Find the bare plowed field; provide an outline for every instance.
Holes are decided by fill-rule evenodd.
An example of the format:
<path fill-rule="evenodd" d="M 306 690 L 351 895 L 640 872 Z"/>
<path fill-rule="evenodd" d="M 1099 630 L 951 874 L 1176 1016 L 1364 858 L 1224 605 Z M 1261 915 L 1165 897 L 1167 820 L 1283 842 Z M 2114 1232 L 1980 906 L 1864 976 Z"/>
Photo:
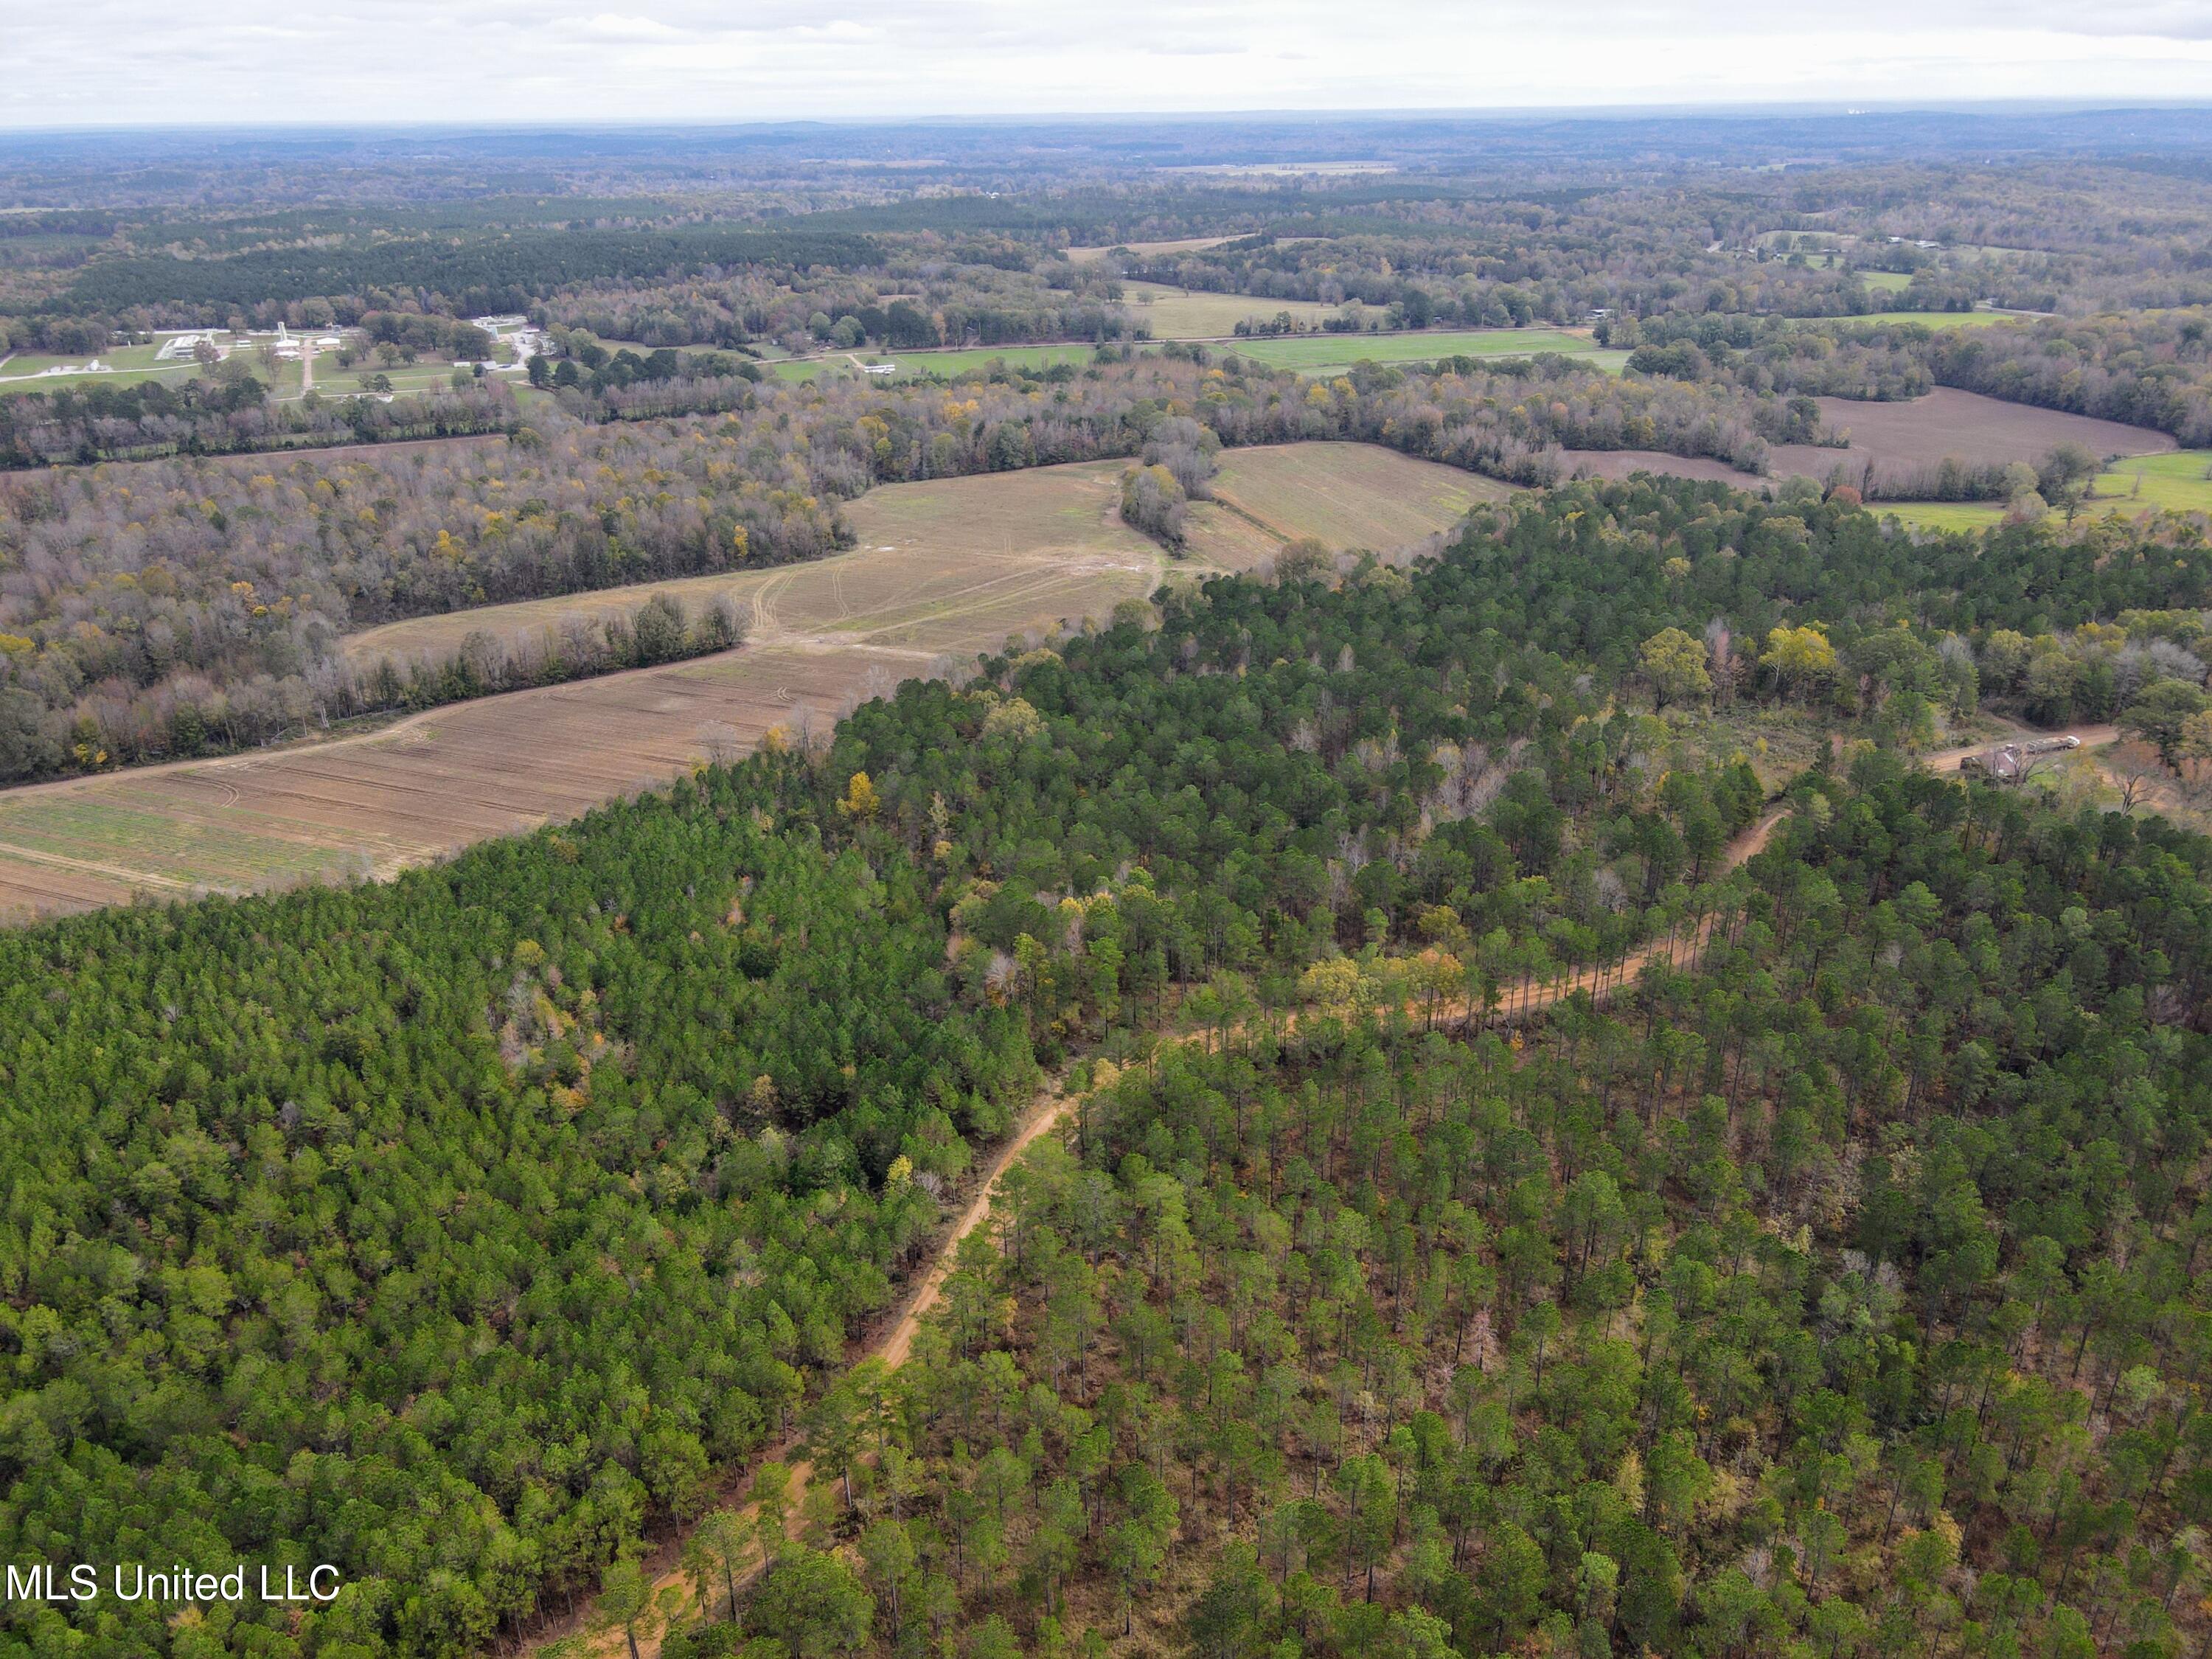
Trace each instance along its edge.
<path fill-rule="evenodd" d="M 1046 632 L 1151 592 L 1170 567 L 1159 548 L 1118 522 L 1119 462 L 883 488 L 851 506 L 858 547 L 817 562 L 423 619 L 356 636 L 348 645 L 357 661 L 449 650 L 472 628 L 516 635 L 584 611 L 630 608 L 652 592 L 675 591 L 692 602 L 727 592 L 750 610 L 753 635 L 738 652 L 435 709 L 374 732 L 282 750 L 111 774 L 0 793 L 0 917 L 86 908 L 114 902 L 387 874 L 481 840 L 573 817 L 595 804 L 660 783 L 708 755 L 744 752 L 771 726 L 825 726 L 852 702 L 1030 632 Z M 1448 526 L 1494 485 L 1362 445 L 1239 452 L 1224 470 L 1224 498 L 1194 514 L 1193 563 L 1243 568 L 1294 536 L 1317 535 L 1333 546 L 1399 547 Z"/>
<path fill-rule="evenodd" d="M 1824 482 L 1840 471 L 1846 482 L 1856 483 L 1871 465 L 1877 479 L 1911 474 L 1951 457 L 1978 465 L 2034 460 L 2061 443 L 2078 443 L 2099 458 L 2161 453 L 2175 448 L 2173 439 L 2155 430 L 2023 405 L 1950 388 L 1940 388 L 1911 402 L 1874 403 L 1820 398 L 1824 422 L 1834 431 L 1850 433 L 1849 448 L 1778 445 L 1771 450 L 1770 471 L 1775 478 L 1804 475 Z M 1717 461 L 1683 458 L 1649 451 L 1577 452 L 1567 458 L 1576 468 L 1595 477 L 1620 478 L 1641 471 L 1756 487 L 1758 481 Z"/>

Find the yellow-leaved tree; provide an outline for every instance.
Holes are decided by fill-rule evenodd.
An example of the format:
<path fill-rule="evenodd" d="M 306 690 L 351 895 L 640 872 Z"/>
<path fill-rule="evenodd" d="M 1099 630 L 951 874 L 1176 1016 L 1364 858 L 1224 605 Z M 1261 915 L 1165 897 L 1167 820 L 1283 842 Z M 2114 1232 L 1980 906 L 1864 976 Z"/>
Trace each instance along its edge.
<path fill-rule="evenodd" d="M 1772 674 L 1784 695 L 1807 695 L 1833 680 L 1838 661 L 1833 647 L 1819 624 L 1808 624 L 1796 627 L 1778 626 L 1771 630 L 1760 661 Z"/>

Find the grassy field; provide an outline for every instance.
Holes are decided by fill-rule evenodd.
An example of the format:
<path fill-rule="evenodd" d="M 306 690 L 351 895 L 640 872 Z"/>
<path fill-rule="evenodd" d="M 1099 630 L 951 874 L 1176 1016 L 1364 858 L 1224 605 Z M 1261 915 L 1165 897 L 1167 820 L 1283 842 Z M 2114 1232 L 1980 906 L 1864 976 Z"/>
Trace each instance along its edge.
<path fill-rule="evenodd" d="M 2212 514 L 2212 450 L 2199 449 L 2127 458 L 2099 477 L 2094 495 L 2112 499 L 2095 503 L 2110 510 L 2130 513 L 2160 510 Z"/>
<path fill-rule="evenodd" d="M 158 362 L 159 344 L 117 345 L 94 355 L 100 363 L 118 372 L 179 367 L 188 368 L 195 366 L 190 358 L 166 364 Z M 82 356 L 73 357 L 19 354 L 12 357 L 0 374 L 9 376 L 35 373 L 52 368 L 81 368 L 94 358 Z"/>
<path fill-rule="evenodd" d="M 1812 326 L 1830 323 L 1889 325 L 1916 322 L 1934 329 L 1990 325 L 2008 319 L 2009 313 L 1987 311 L 1958 312 L 1893 311 L 1865 313 L 1850 317 L 1797 319 L 1801 325 Z"/>
<path fill-rule="evenodd" d="M 79 389 L 93 384 L 125 386 L 158 380 L 179 385 L 204 370 L 191 359 L 158 364 L 155 345 L 118 347 L 99 355 L 96 360 L 104 366 L 99 373 L 46 373 L 51 369 L 80 370 L 94 359 L 23 353 L 12 356 L 0 367 L 0 394 Z"/>
<path fill-rule="evenodd" d="M 1187 290 L 1157 283 L 1134 281 L 1123 283 L 1124 302 L 1139 321 L 1147 325 L 1155 337 L 1164 339 L 1210 339 L 1232 336 L 1238 322 L 1249 319 L 1271 319 L 1286 312 L 1300 325 L 1317 328 L 1324 319 L 1338 315 L 1340 307 L 1316 301 L 1267 300 L 1249 295 Z"/>
<path fill-rule="evenodd" d="M 896 380 L 931 374 L 951 375 L 987 367 L 1001 359 L 1010 368 L 1042 370 L 1064 362 L 1081 366 L 1091 362 L 1095 349 L 1086 343 L 1061 344 L 971 348 L 896 353 L 864 350 L 801 359 L 781 359 L 763 365 L 781 380 L 805 381 L 829 372 L 860 375 L 862 364 L 890 362 L 896 368 Z"/>
<path fill-rule="evenodd" d="M 1861 280 L 1866 287 L 1878 290 L 1893 292 L 1903 290 L 1911 285 L 1911 278 L 1908 273 L 1873 270 L 1863 270 L 1860 274 Z"/>
<path fill-rule="evenodd" d="M 2190 450 L 2125 458 L 2097 479 L 2093 495 L 2082 505 L 2084 514 L 2130 516 L 2154 510 L 2212 514 L 2212 450 Z M 1917 528 L 1941 531 L 1984 528 L 2001 522 L 2005 509 L 1996 502 L 1914 502 L 1882 505 L 1880 509 Z"/>
<path fill-rule="evenodd" d="M 1871 509 L 1882 516 L 1894 516 L 1909 527 L 1932 532 L 1942 532 L 1983 529 L 2000 523 L 2003 515 L 2003 507 L 1995 502 L 1899 502 L 1881 501 L 1871 504 Z"/>
<path fill-rule="evenodd" d="M 1617 372 L 1629 354 L 1600 349 L 1585 332 L 1548 329 L 1496 329 L 1273 337 L 1224 342 L 1221 349 L 1271 367 L 1285 368 L 1320 379 L 1345 374 L 1356 361 L 1392 363 L 1425 362 L 1449 356 L 1504 356 L 1557 352 L 1585 358 L 1610 372 Z M 763 366 L 785 380 L 809 380 L 828 372 L 858 374 L 863 363 L 890 362 L 900 378 L 932 374 L 950 375 L 980 368 L 1002 360 L 1011 368 L 1041 369 L 1064 362 L 1083 365 L 1091 361 L 1093 349 L 1088 343 L 975 348 L 902 353 L 858 352 L 769 362 Z"/>
<path fill-rule="evenodd" d="M 404 394 L 451 391 L 453 363 L 448 359 L 422 357 L 413 363 L 401 363 L 387 368 L 373 356 L 359 359 L 349 368 L 339 368 L 334 353 L 319 356 L 315 365 L 315 389 L 327 395 L 352 393 L 368 389 L 366 383 L 382 374 L 389 379 L 392 392 Z M 293 373 L 292 391 L 298 391 L 297 366 L 289 366 Z M 513 380 L 513 375 L 501 375 L 498 378 Z"/>
<path fill-rule="evenodd" d="M 1630 354 L 1601 349 L 1589 335 L 1577 331 L 1547 329 L 1496 329 L 1462 331 L 1425 331 L 1384 334 L 1333 335 L 1265 338 L 1237 342 L 1237 354 L 1270 366 L 1290 368 L 1319 379 L 1343 374 L 1356 362 L 1399 363 L 1431 361 L 1449 356 L 1520 356 L 1551 352 L 1586 358 L 1609 372 L 1617 372 Z"/>
<path fill-rule="evenodd" d="M 18 353 L 0 364 L 0 395 L 82 388 L 95 384 L 122 387 L 157 380 L 178 386 L 208 370 L 191 358 L 159 362 L 157 344 L 118 346 L 97 356 L 103 368 L 100 372 L 46 374 L 47 368 L 79 369 L 94 359 Z M 301 372 L 298 362 L 264 363 L 251 344 L 239 348 L 257 378 L 274 386 L 279 397 L 298 395 Z M 327 354 L 320 360 L 323 366 L 332 361 Z"/>
<path fill-rule="evenodd" d="M 356 662 L 447 650 L 471 629 L 519 636 L 572 614 L 631 608 L 650 592 L 674 592 L 692 604 L 726 592 L 749 611 L 752 636 L 739 652 L 454 706 L 325 743 L 0 792 L 0 915 L 83 908 L 129 900 L 386 874 L 482 839 L 569 817 L 603 800 L 660 783 L 709 754 L 744 752 L 771 726 L 825 728 L 841 708 L 911 677 L 1149 594 L 1172 568 L 1247 568 L 1293 536 L 1316 535 L 1330 544 L 1398 548 L 1452 525 L 1471 501 L 1500 493 L 1488 482 L 1368 446 L 1321 444 L 1233 453 L 1218 479 L 1223 498 L 1194 510 L 1188 562 L 1181 567 L 1118 520 L 1118 461 L 880 488 L 848 507 L 859 546 L 818 562 L 416 620 L 352 637 L 346 648 Z"/>

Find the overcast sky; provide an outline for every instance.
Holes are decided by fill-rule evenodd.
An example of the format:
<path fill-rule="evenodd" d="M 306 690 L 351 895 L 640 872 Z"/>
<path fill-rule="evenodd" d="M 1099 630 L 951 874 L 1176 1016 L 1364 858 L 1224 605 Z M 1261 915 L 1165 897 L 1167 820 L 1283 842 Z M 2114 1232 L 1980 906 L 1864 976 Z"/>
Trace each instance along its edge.
<path fill-rule="evenodd" d="M 1077 6 L 1042 0 L 609 0 L 563 8 L 563 0 L 0 0 L 0 126 L 269 122 L 655 120 L 1274 109 L 1477 108 L 1558 105 L 2036 98 L 2212 99 L 2212 0 L 2126 0 L 2095 6 L 2045 0 L 1881 0 L 1816 5 L 1755 0 L 1510 0 L 1473 5 L 1445 0 L 1127 0 Z"/>

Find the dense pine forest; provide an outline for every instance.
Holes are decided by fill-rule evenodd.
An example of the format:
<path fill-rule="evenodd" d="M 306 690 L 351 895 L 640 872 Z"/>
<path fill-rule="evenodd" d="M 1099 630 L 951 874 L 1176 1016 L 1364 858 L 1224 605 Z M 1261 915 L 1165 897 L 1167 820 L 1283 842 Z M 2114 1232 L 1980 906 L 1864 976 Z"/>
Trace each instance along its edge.
<path fill-rule="evenodd" d="M 112 912 L 0 937 L 0 1115 L 9 1169 L 0 1245 L 0 1559 L 339 1563 L 348 1587 L 327 1609 L 10 1607 L 0 1655 L 465 1655 L 556 1627 L 599 1585 L 643 1640 L 670 1615 L 644 1589 L 639 1552 L 684 1537 L 706 1595 L 680 1602 L 666 1651 L 798 1659 L 862 1650 L 1373 1654 L 2193 1651 L 2203 1642 L 2200 1212 L 2211 843 L 2164 825 L 1921 777 L 1911 751 L 1984 696 L 2105 696 L 2186 675 L 2212 575 L 2203 544 L 2112 538 L 2095 560 L 2035 529 L 1918 542 L 1814 489 L 1780 501 L 1650 478 L 1516 498 L 1411 567 L 1294 550 L 1272 574 L 1176 585 L 1081 632 L 864 705 L 817 748 L 786 741 L 641 799 L 382 884 Z M 847 1362 L 922 1256 L 974 1164 L 1052 1074 L 1082 1098 L 1073 1133 L 1024 1173 L 1002 1227 L 964 1245 L 945 1316 L 896 1381 Z M 817 1462 L 815 1495 L 762 1534 L 716 1520 L 723 1484 L 798 1432 Z M 1778 811 L 1768 850 L 1735 866 L 1729 843 Z"/>
<path fill-rule="evenodd" d="M 784 1540 L 773 1510 L 735 1549 L 769 1565 L 732 1623 L 714 1549 L 691 1558 L 705 1622 L 672 1633 L 664 1654 L 1188 1651 L 1200 1655 L 2176 1653 L 2200 1643 L 2212 1457 L 2201 1394 L 2210 1317 L 2200 1267 L 2209 1216 L 2193 1173 L 2212 1123 L 2203 1012 L 2209 848 L 2120 817 L 2069 819 L 1917 776 L 1875 757 L 1801 781 L 1782 834 L 1698 902 L 1716 924 L 1697 972 L 1660 972 L 1604 1006 L 1578 996 L 1533 1029 L 1420 1018 L 1386 981 L 1317 991 L 1295 1023 L 1259 1018 L 1100 1066 L 1070 1146 L 1051 1141 L 1006 1186 L 994 1245 L 967 1249 L 915 1362 L 891 1376 L 862 1370 L 825 1397 L 812 1432 L 817 1473 L 838 1474 L 830 1552 Z"/>

